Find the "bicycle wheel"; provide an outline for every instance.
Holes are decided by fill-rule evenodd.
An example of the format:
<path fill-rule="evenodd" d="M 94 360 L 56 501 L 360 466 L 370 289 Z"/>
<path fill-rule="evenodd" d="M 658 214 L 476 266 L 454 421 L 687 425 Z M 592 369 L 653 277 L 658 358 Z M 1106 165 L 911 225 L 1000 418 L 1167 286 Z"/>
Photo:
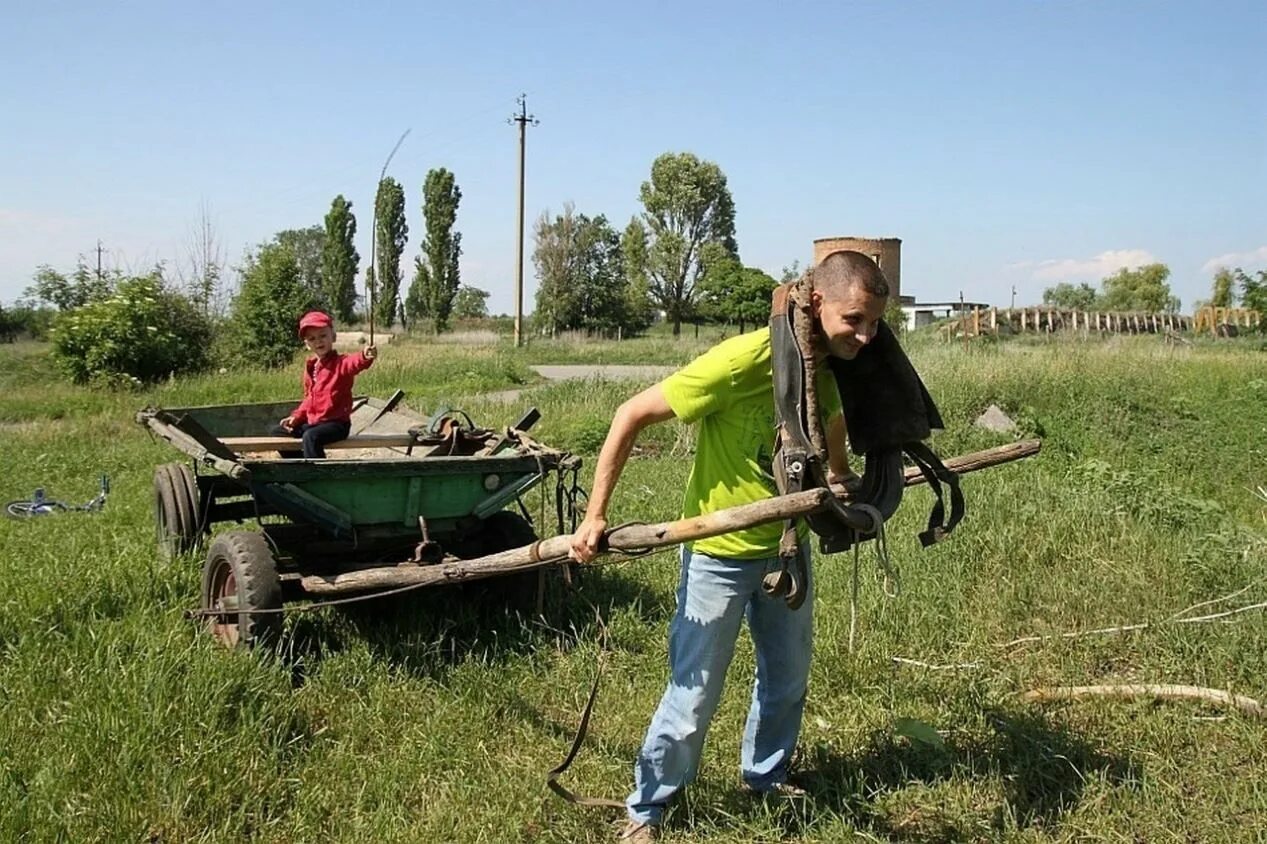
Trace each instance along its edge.
<path fill-rule="evenodd" d="M 46 500 L 38 503 L 31 501 L 14 501 L 7 504 L 5 509 L 8 516 L 19 519 L 28 518 L 67 511 L 67 506 L 59 502 Z"/>

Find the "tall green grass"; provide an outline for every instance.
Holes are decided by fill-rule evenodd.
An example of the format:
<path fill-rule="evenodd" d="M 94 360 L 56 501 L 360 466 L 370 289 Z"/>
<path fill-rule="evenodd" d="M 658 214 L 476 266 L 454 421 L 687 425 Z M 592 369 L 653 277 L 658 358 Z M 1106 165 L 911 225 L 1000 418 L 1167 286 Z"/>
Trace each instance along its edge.
<path fill-rule="evenodd" d="M 739 792 L 736 759 L 754 661 L 743 638 L 697 783 L 668 818 L 669 841 L 1121 841 L 1257 841 L 1267 827 L 1267 749 L 1260 722 L 1194 704 L 1096 701 L 1038 707 L 1020 704 L 1016 693 L 1043 684 L 1186 682 L 1267 697 L 1267 619 L 1258 611 L 1203 625 L 1164 624 L 1175 611 L 1249 586 L 1248 591 L 1208 612 L 1267 600 L 1267 507 L 1251 490 L 1267 481 L 1267 357 L 1250 344 L 1167 348 L 1156 337 L 1089 342 L 1019 342 L 964 349 L 917 337 L 909 344 L 949 426 L 934 443 L 947 456 L 1007 440 L 972 427 L 972 419 L 993 401 L 1045 443 L 1039 457 L 965 478 L 970 514 L 950 541 L 923 551 L 915 540 L 932 498 L 916 488 L 889 527 L 891 551 L 902 572 L 902 595 L 885 599 L 865 549 L 857 649 L 848 652 L 850 558 L 819 559 L 815 662 L 798 767 L 811 797 L 787 805 L 755 801 Z M 105 512 L 0 524 L 0 836 L 5 841 L 604 841 L 612 836 L 611 815 L 568 807 L 544 789 L 544 772 L 564 756 L 602 644 L 593 609 L 601 608 L 608 630 L 605 680 L 589 739 L 568 780 L 581 791 L 619 796 L 630 786 L 632 760 L 665 680 L 665 640 L 677 574 L 672 552 L 589 571 L 579 592 L 553 594 L 542 619 L 492 593 L 437 590 L 372 606 L 293 616 L 279 656 L 223 651 L 181 613 L 198 602 L 198 555 L 160 563 L 153 550 L 150 484 L 154 466 L 181 456 L 131 422 L 140 406 L 279 400 L 298 393 L 298 370 L 212 374 L 125 394 L 73 387 L 60 380 L 40 346 L 0 346 L 0 499 L 24 497 L 40 484 L 58 499 L 87 500 L 103 470 L 115 486 Z M 530 403 L 543 409 L 538 438 L 593 458 L 615 407 L 640 385 L 600 381 L 541 384 L 527 364 L 579 361 L 680 363 L 706 345 L 687 338 L 646 343 L 460 347 L 411 341 L 391 345 L 358 386 L 378 396 L 403 387 L 416 410 L 461 405 L 483 424 L 506 425 Z M 673 423 L 649 431 L 619 486 L 611 519 L 655 521 L 676 515 L 694 441 L 690 430 Z M 1144 631 L 1000 646 L 1011 639 L 1152 621 Z M 942 733 L 942 749 L 902 737 L 893 727 L 901 717 L 922 720 Z M 973 668 L 942 670 L 894 664 L 892 657 Z M 510 404 L 480 395 L 512 388 L 527 391 Z"/>

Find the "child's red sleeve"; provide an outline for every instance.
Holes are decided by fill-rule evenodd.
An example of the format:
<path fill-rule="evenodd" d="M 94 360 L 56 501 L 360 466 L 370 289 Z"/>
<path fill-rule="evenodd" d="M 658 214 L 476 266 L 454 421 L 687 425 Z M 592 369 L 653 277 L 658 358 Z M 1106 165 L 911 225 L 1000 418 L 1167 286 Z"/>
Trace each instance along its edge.
<path fill-rule="evenodd" d="M 373 360 L 366 357 L 363 353 L 358 351 L 354 354 L 344 356 L 341 361 L 341 365 L 345 373 L 352 374 L 356 374 L 368 368 L 373 364 Z"/>

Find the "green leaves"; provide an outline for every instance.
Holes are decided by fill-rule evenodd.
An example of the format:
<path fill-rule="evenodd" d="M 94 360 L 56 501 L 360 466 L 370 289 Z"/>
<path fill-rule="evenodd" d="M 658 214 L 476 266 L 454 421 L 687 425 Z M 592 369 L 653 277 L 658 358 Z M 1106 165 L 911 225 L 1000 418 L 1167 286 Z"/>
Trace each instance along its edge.
<path fill-rule="evenodd" d="M 768 321 L 771 305 L 771 297 L 777 283 L 773 278 L 760 269 L 743 266 L 739 261 L 723 252 L 718 259 L 709 263 L 699 286 L 702 309 L 705 314 L 716 319 L 736 322 L 741 332 L 748 326 L 760 325 Z"/>
<path fill-rule="evenodd" d="M 1098 294 L 1095 288 L 1086 282 L 1076 285 L 1067 282 L 1063 282 L 1052 287 L 1045 289 L 1043 295 L 1043 303 L 1060 308 L 1079 310 L 1094 310 L 1098 308 Z"/>
<path fill-rule="evenodd" d="M 945 742 L 939 733 L 930 725 L 918 719 L 903 717 L 895 720 L 893 730 L 895 735 L 907 738 L 913 742 L 941 751 L 945 751 Z"/>
<path fill-rule="evenodd" d="M 456 293 L 453 304 L 453 316 L 459 319 L 479 319 L 488 317 L 487 300 L 489 296 L 489 292 L 473 287 L 463 286 Z"/>
<path fill-rule="evenodd" d="M 331 207 L 324 220 L 325 236 L 321 252 L 321 287 L 327 304 L 338 321 L 348 322 L 353 319 L 356 300 L 355 281 L 359 265 L 360 256 L 354 245 L 357 226 L 351 203 L 340 194 L 332 200 Z"/>
<path fill-rule="evenodd" d="M 375 298 L 374 305 L 376 316 L 384 327 L 389 327 L 395 322 L 399 303 L 399 291 L 401 279 L 400 260 L 407 242 L 408 226 L 405 217 L 405 198 L 402 186 L 391 177 L 386 177 L 380 182 L 376 196 L 377 244 L 376 260 L 377 264 Z"/>
<path fill-rule="evenodd" d="M 289 362 L 298 346 L 296 335 L 298 320 L 313 304 L 313 297 L 302 281 L 299 265 L 291 251 L 276 243 L 263 245 L 248 261 L 239 293 L 233 303 L 230 329 L 232 334 L 231 346 L 244 361 L 271 367 L 281 366 Z"/>
<path fill-rule="evenodd" d="M 209 360 L 211 324 L 186 298 L 166 288 L 160 275 L 153 275 L 124 279 L 111 296 L 65 312 L 57 319 L 52 333 L 53 353 L 59 364 L 76 382 L 105 381 L 131 385 L 160 379 L 174 373 L 195 371 L 205 368 Z"/>
<path fill-rule="evenodd" d="M 422 257 L 415 259 L 415 276 L 406 302 L 405 313 L 412 318 L 432 317 L 437 333 L 446 329 L 460 283 L 459 259 L 461 254 L 461 234 L 453 231 L 462 194 L 453 173 L 442 167 L 428 172 L 423 187 L 423 206 L 426 234 L 422 247 Z"/>
<path fill-rule="evenodd" d="M 576 213 L 570 204 L 551 221 L 548 212 L 540 217 L 534 226 L 535 246 L 533 257 L 539 280 L 534 318 L 537 324 L 550 331 L 580 329 L 609 333 L 619 328 L 627 328 L 632 306 L 636 308 L 636 299 L 628 295 L 628 280 L 624 271 L 620 238 L 602 214 L 594 217 Z"/>
<path fill-rule="evenodd" d="M 644 204 L 643 220 L 646 228 L 646 269 L 652 298 L 662 307 L 673 324 L 675 335 L 679 333 L 681 320 L 690 314 L 695 301 L 697 283 L 706 268 L 706 248 L 711 245 L 732 257 L 737 257 L 734 204 L 724 174 L 715 163 L 703 161 L 690 153 L 664 153 L 653 162 L 650 180 L 642 183 L 639 200 Z"/>
<path fill-rule="evenodd" d="M 1155 263 L 1137 268 L 1123 268 L 1116 273 L 1104 279 L 1102 283 L 1103 293 L 1099 304 L 1101 309 L 1111 311 L 1177 312 L 1180 302 L 1172 294 L 1167 280 L 1170 272 L 1165 264 Z"/>

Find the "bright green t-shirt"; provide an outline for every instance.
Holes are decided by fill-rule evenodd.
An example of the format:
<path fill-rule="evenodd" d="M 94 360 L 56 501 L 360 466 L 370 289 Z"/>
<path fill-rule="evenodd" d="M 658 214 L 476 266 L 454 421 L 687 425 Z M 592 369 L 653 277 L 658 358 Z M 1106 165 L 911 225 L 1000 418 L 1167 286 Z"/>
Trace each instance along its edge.
<path fill-rule="evenodd" d="M 774 405 L 770 333 L 768 327 L 726 340 L 662 381 L 664 396 L 677 417 L 686 423 L 698 423 L 696 455 L 684 498 L 683 517 L 690 517 L 769 498 L 778 494 L 771 467 L 776 425 Z M 743 560 L 776 555 L 783 528 L 781 521 L 693 542 L 695 551 L 713 556 Z M 821 367 L 817 377 L 821 417 L 827 421 L 841 412 L 839 396 L 831 371 Z"/>

